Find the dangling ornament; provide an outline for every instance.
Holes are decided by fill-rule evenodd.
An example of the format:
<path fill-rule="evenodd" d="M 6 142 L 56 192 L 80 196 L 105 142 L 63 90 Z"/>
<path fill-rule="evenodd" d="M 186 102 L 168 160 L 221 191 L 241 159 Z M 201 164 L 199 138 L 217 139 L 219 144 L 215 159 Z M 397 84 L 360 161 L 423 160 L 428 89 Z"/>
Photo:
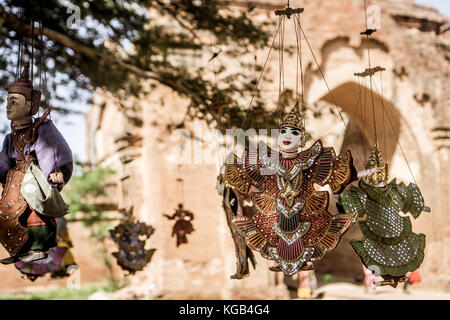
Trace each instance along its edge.
<path fill-rule="evenodd" d="M 29 74 L 29 63 L 26 63 L 23 71 L 18 80 L 9 87 L 6 110 L 8 119 L 11 120 L 11 133 L 6 136 L 0 154 L 0 182 L 4 185 L 0 206 L 0 241 L 11 256 L 0 261 L 3 265 L 18 262 L 27 263 L 48 257 L 48 249 L 57 247 L 55 218 L 60 217 L 68 213 L 67 207 L 59 193 L 71 177 L 73 168 L 73 159 L 71 150 L 61 134 L 48 117 L 52 108 L 47 108 L 43 115 L 37 119 L 32 118 L 39 111 L 41 91 L 33 88 L 33 84 Z"/>
<path fill-rule="evenodd" d="M 410 213 L 415 219 L 419 217 L 422 211 L 430 211 L 424 204 L 424 200 L 419 189 L 416 184 L 410 183 L 407 187 L 403 182 L 397 183 L 395 178 L 388 184 L 388 166 L 384 162 L 377 142 L 375 142 L 366 165 L 366 171 L 363 178 L 359 180 L 358 187 L 351 186 L 340 194 L 340 200 L 346 213 L 360 218 L 367 217 L 358 223 L 363 234 L 363 240 L 352 240 L 351 245 L 365 266 L 374 273 L 382 276 L 384 280 L 378 284 L 396 287 L 398 283 L 406 280 L 406 274 L 419 268 L 424 259 L 425 239 L 425 234 L 416 234 L 412 232 L 412 225 L 409 216 L 401 216 L 398 212 Z"/>
<path fill-rule="evenodd" d="M 32 281 L 49 273 L 53 279 L 71 276 L 69 272 L 75 268 L 79 268 L 77 266 L 70 248 L 73 247 L 68 231 L 66 218 L 62 217 L 56 219 L 57 225 L 57 247 L 51 248 L 48 253 L 48 258 L 42 259 L 26 263 L 20 261 L 20 262 L 15 263 L 15 267 L 29 279 Z"/>
<path fill-rule="evenodd" d="M 217 186 L 218 193 L 223 197 L 223 206 L 228 226 L 232 236 L 235 247 L 236 263 L 237 270 L 235 274 L 229 277 L 232 279 L 242 279 L 248 277 L 250 274 L 249 264 L 249 259 L 254 269 L 256 266 L 256 260 L 251 250 L 247 245 L 244 238 L 232 227 L 232 220 L 237 216 L 249 216 L 252 208 L 244 204 L 245 202 L 250 200 L 244 198 L 238 194 L 238 192 L 231 188 L 224 188 L 224 171 L 221 171 L 218 177 Z"/>
<path fill-rule="evenodd" d="M 146 242 L 155 231 L 153 227 L 141 222 L 136 221 L 133 215 L 133 207 L 129 210 L 121 210 L 123 216 L 120 224 L 110 231 L 111 238 L 119 246 L 119 251 L 112 253 L 121 268 L 133 274 L 138 271 L 143 270 L 146 265 L 150 262 L 156 249 L 145 249 Z M 140 238 L 144 235 L 145 239 Z"/>
<path fill-rule="evenodd" d="M 176 243 L 177 247 L 183 244 L 187 244 L 188 241 L 186 236 L 192 233 L 194 229 L 191 221 L 195 219 L 193 213 L 185 209 L 184 208 L 182 203 L 179 203 L 178 206 L 173 215 L 170 216 L 165 214 L 163 215 L 170 220 L 177 219 L 173 227 L 172 233 L 172 237 L 176 236 Z"/>
<path fill-rule="evenodd" d="M 259 252 L 264 258 L 275 261 L 277 265 L 271 271 L 283 271 L 287 276 L 291 276 L 302 270 L 312 270 L 308 263 L 321 260 L 327 252 L 335 248 L 342 236 L 351 225 L 354 216 L 346 214 L 331 215 L 328 210 L 329 195 L 327 191 L 316 191 L 313 184 L 329 185 L 333 193 L 339 194 L 346 185 L 357 179 L 350 150 L 336 156 L 333 148 L 323 147 L 319 139 L 311 147 L 303 151 L 298 150 L 305 144 L 305 133 L 304 120 L 297 103 L 282 121 L 278 142 L 279 152 L 268 148 L 267 153 L 262 154 L 261 150 L 246 149 L 241 159 L 232 154 L 233 161 L 227 161 L 219 178 L 226 188 L 235 190 L 240 203 L 245 198 L 250 198 L 255 212 L 241 212 L 231 219 L 231 225 L 250 248 Z"/>

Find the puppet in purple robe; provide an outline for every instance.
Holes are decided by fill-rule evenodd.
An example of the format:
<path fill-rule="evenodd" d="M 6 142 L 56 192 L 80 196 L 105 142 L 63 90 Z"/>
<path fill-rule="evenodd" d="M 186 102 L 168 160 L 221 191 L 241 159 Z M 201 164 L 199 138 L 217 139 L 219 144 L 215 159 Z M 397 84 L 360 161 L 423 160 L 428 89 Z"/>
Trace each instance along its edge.
<path fill-rule="evenodd" d="M 71 150 L 63 137 L 48 117 L 52 108 L 48 108 L 40 118 L 32 119 L 39 109 L 41 91 L 33 89 L 32 83 L 29 79 L 28 71 L 29 67 L 27 63 L 19 79 L 8 89 L 7 116 L 11 123 L 11 132 L 5 137 L 0 155 L 0 181 L 3 185 L 3 191 L 0 203 L 0 241 L 11 256 L 0 261 L 5 264 L 21 261 L 28 262 L 44 258 L 49 249 L 57 246 L 56 239 L 56 222 L 54 218 L 36 212 L 26 201 L 20 191 L 21 184 L 28 168 L 33 164 L 38 166 L 51 185 L 61 190 L 71 177 L 73 168 L 73 160 Z"/>

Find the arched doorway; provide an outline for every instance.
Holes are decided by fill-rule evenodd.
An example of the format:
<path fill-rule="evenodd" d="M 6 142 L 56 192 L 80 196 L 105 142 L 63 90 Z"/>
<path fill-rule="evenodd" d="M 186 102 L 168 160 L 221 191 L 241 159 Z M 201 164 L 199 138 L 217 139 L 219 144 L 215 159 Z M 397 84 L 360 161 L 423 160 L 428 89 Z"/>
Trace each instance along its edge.
<path fill-rule="evenodd" d="M 350 80 L 336 87 L 331 92 L 322 96 L 319 100 L 332 106 L 335 104 L 346 114 L 347 124 L 341 146 L 337 151 L 342 152 L 346 150 L 351 150 L 354 160 L 354 164 L 358 171 L 364 169 L 366 160 L 368 159 L 371 148 L 375 140 L 374 125 L 374 114 L 377 131 L 377 138 L 385 160 L 388 164 L 392 161 L 398 142 L 398 134 L 401 128 L 400 115 L 392 103 L 370 89 Z M 319 278 L 326 274 L 332 274 L 335 281 L 344 281 L 356 283 L 362 281 L 363 273 L 360 260 L 353 250 L 349 243 L 351 239 L 361 239 L 362 235 L 358 226 L 354 225 L 343 237 L 339 245 L 322 260 L 316 264 L 316 271 Z M 330 199 L 330 213 L 337 214 L 335 202 Z M 372 111 L 372 95 L 373 97 L 373 105 L 375 112 Z"/>

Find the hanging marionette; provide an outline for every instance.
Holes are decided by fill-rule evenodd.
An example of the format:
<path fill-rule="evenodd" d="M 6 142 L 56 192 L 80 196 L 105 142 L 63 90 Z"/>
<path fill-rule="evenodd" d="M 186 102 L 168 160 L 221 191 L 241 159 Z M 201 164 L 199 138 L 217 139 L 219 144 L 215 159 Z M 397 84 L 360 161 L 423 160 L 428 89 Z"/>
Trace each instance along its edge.
<path fill-rule="evenodd" d="M 117 260 L 117 262 L 122 269 L 127 271 L 131 274 L 144 269 L 146 265 L 150 262 L 156 249 L 145 249 L 146 242 L 151 236 L 155 230 L 153 227 L 141 222 L 136 221 L 133 215 L 133 207 L 129 210 L 121 209 L 122 215 L 121 223 L 113 229 L 109 231 L 112 239 L 119 246 L 119 251 L 113 253 L 113 255 Z"/>
<path fill-rule="evenodd" d="M 279 152 L 268 148 L 266 153 L 256 150 L 246 149 L 242 158 L 233 155 L 233 161 L 227 161 L 220 178 L 226 187 L 236 190 L 241 198 L 248 196 L 254 209 L 253 215 L 237 215 L 231 219 L 232 226 L 252 249 L 260 252 L 263 257 L 275 261 L 278 265 L 270 269 L 274 271 L 283 271 L 288 277 L 300 271 L 312 269 L 307 263 L 318 261 L 329 251 L 335 248 L 342 236 L 352 224 L 353 216 L 348 214 L 331 215 L 328 211 L 329 196 L 328 191 L 316 191 L 313 184 L 329 185 L 334 194 L 339 194 L 346 186 L 357 178 L 350 151 L 346 151 L 337 157 L 333 148 L 324 147 L 319 139 L 308 149 L 301 151 L 305 144 L 306 134 L 303 119 L 298 102 L 280 125 L 280 134 L 278 140 Z"/>
<path fill-rule="evenodd" d="M 217 190 L 220 196 L 222 196 L 222 203 L 228 227 L 231 233 L 235 248 L 236 261 L 237 269 L 235 274 L 230 276 L 231 279 L 242 279 L 248 277 L 250 273 L 249 264 L 249 260 L 255 270 L 256 264 L 256 260 L 251 250 L 247 245 L 244 238 L 233 228 L 231 222 L 234 217 L 243 215 L 250 216 L 252 212 L 252 207 L 245 204 L 251 201 L 244 198 L 235 190 L 231 188 L 224 188 L 224 182 L 225 166 L 221 168 L 221 171 L 217 179 Z"/>
<path fill-rule="evenodd" d="M 172 237 L 176 236 L 176 245 L 177 247 L 184 243 L 184 244 L 188 244 L 187 235 L 191 234 L 194 230 L 191 220 L 195 219 L 193 213 L 188 210 L 184 209 L 183 204 L 179 202 L 178 207 L 175 212 L 172 216 L 165 214 L 163 215 L 170 220 L 177 219 L 173 227 L 172 233 Z"/>
<path fill-rule="evenodd" d="M 73 162 L 71 150 L 63 137 L 48 117 L 52 108 L 47 108 L 41 118 L 32 118 L 39 110 L 41 99 L 41 91 L 33 88 L 33 84 L 29 77 L 29 66 L 27 62 L 19 79 L 9 87 L 6 110 L 8 118 L 11 122 L 11 132 L 5 137 L 0 155 L 0 181 L 3 185 L 3 191 L 0 203 L 0 241 L 11 257 L 1 260 L 4 265 L 20 261 L 25 263 L 45 258 L 49 249 L 57 246 L 56 237 L 56 223 L 55 219 L 68 213 L 67 208 L 59 193 L 62 188 L 69 180 L 72 174 Z"/>
<path fill-rule="evenodd" d="M 416 270 L 421 264 L 424 258 L 425 234 L 416 234 L 412 232 L 412 225 L 409 217 L 399 215 L 400 211 L 411 214 L 416 220 L 423 211 L 431 211 L 424 204 L 424 200 L 419 189 L 416 184 L 411 183 L 407 186 L 402 182 L 398 184 L 395 178 L 388 183 L 388 165 L 384 163 L 378 144 L 376 141 L 366 166 L 365 177 L 360 179 L 357 187 L 352 185 L 341 193 L 340 200 L 345 212 L 356 217 L 367 218 L 358 222 L 363 235 L 363 240 L 352 240 L 351 245 L 366 267 L 382 276 L 384 280 L 380 284 L 396 287 L 398 283 L 406 280 L 405 276 L 408 272 Z"/>

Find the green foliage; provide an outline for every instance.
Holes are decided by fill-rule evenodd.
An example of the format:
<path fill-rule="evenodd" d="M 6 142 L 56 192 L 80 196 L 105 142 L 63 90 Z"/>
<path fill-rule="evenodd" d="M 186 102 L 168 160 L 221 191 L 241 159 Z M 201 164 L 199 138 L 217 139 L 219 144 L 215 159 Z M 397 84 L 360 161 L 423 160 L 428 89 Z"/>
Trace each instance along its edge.
<path fill-rule="evenodd" d="M 261 48 L 266 48 L 275 29 L 272 22 L 263 22 L 256 24 L 252 21 L 252 13 L 229 6 L 220 6 L 210 0 L 174 0 L 170 1 L 130 0 L 117 1 L 113 0 L 72 0 L 68 1 L 52 0 L 0 0 L 0 5 L 29 25 L 33 18 L 42 20 L 43 27 L 70 38 L 76 45 L 95 50 L 98 54 L 118 57 L 118 52 L 127 52 L 124 62 L 140 70 L 155 72 L 161 76 L 160 83 L 170 87 L 179 94 L 190 99 L 189 116 L 215 122 L 218 128 L 239 127 L 245 114 L 244 110 L 255 87 L 259 66 L 255 63 L 240 63 L 238 71 L 230 74 L 223 56 L 239 61 L 239 57 Z M 60 105 L 66 101 L 68 91 L 72 100 L 80 98 L 82 92 L 91 91 L 97 88 L 106 88 L 120 101 L 125 101 L 132 95 L 138 97 L 153 89 L 143 87 L 141 79 L 135 75 L 105 61 L 99 63 L 89 58 L 44 36 L 43 43 L 34 40 L 36 62 L 45 61 L 44 66 L 48 74 L 48 85 L 53 106 L 64 112 Z M 7 25 L 0 23 L 0 71 L 0 87 L 5 89 L 14 78 L 19 40 L 24 40 L 26 54 L 31 54 L 31 40 Z M 80 27 L 72 29 L 67 28 L 67 20 L 71 14 L 67 10 L 72 5 L 79 6 L 81 13 Z M 194 63 L 192 58 L 201 56 L 205 49 L 211 51 L 211 57 L 218 56 L 214 61 Z M 265 102 L 257 94 L 258 103 L 263 107 Z M 207 67 L 213 65 L 215 72 L 213 76 Z M 221 89 L 216 88 L 219 81 Z M 6 96 L 0 92 L 0 98 Z"/>
<path fill-rule="evenodd" d="M 87 170 L 83 164 L 75 160 L 75 167 L 74 174 L 71 179 L 69 184 L 64 188 L 64 197 L 69 206 L 70 213 L 68 220 L 75 217 L 77 213 L 83 213 L 83 222 L 87 227 L 92 225 L 97 222 L 101 221 L 105 218 L 104 214 L 99 207 L 94 201 L 97 197 L 105 195 L 105 182 L 108 176 L 112 175 L 115 172 L 109 168 L 99 167 L 95 166 Z"/>
<path fill-rule="evenodd" d="M 74 161 L 75 167 L 74 174 L 70 182 L 64 190 L 64 197 L 69 206 L 70 214 L 68 218 L 69 222 L 74 220 L 77 214 L 81 213 L 83 217 L 81 220 L 85 227 L 89 227 L 91 231 L 91 239 L 101 246 L 100 250 L 96 254 L 97 258 L 101 259 L 104 265 L 108 271 L 110 276 L 110 281 L 117 287 L 116 281 L 114 279 L 112 262 L 105 242 L 110 238 L 109 231 L 112 227 L 111 223 L 106 215 L 95 201 L 95 199 L 106 194 L 105 191 L 106 179 L 115 172 L 109 168 L 105 168 L 96 166 L 88 167 L 76 160 Z"/>
<path fill-rule="evenodd" d="M 99 284 L 91 285 L 88 287 L 77 289 L 61 288 L 39 292 L 35 292 L 30 294 L 10 294 L 0 295 L 0 300 L 87 300 L 89 296 L 96 292 L 100 290 L 107 292 L 111 292 L 115 291 L 115 287 L 108 282 L 104 284 L 103 283 Z"/>

